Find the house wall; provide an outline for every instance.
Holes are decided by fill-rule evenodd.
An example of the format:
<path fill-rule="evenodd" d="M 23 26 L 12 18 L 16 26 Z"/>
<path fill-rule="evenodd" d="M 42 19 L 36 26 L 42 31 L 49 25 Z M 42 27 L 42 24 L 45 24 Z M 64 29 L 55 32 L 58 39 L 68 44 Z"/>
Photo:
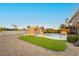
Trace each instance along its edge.
<path fill-rule="evenodd" d="M 74 26 L 76 25 L 78 20 L 79 20 L 79 14 L 74 18 L 73 18 L 71 22 L 73 27 Z"/>
<path fill-rule="evenodd" d="M 79 20 L 79 14 L 77 14 L 72 20 L 70 23 L 72 23 L 72 27 L 70 28 L 70 32 L 74 34 L 79 34 L 79 30 L 78 23 L 77 23 Z"/>
<path fill-rule="evenodd" d="M 79 36 L 79 29 L 77 29 L 77 33 Z"/>

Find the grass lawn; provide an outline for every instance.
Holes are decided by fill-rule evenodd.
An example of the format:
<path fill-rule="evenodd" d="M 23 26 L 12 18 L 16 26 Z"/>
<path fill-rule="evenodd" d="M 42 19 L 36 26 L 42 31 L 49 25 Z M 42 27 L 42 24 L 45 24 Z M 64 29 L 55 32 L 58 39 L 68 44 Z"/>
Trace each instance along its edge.
<path fill-rule="evenodd" d="M 23 41 L 29 42 L 36 45 L 46 48 L 50 50 L 62 51 L 66 49 L 67 47 L 67 46 L 64 40 L 55 40 L 43 37 L 30 36 L 22 36 L 18 37 L 22 40 L 25 40 Z"/>

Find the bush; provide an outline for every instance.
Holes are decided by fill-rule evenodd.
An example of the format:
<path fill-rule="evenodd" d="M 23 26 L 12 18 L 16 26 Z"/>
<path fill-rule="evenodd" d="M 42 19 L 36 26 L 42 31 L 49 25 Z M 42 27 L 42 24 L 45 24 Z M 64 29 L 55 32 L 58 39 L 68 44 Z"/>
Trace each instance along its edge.
<path fill-rule="evenodd" d="M 71 43 L 75 43 L 78 39 L 78 36 L 76 35 L 71 35 L 67 36 L 67 41 Z"/>
<path fill-rule="evenodd" d="M 0 28 L 0 32 L 3 32 L 3 30 L 4 29 Z"/>

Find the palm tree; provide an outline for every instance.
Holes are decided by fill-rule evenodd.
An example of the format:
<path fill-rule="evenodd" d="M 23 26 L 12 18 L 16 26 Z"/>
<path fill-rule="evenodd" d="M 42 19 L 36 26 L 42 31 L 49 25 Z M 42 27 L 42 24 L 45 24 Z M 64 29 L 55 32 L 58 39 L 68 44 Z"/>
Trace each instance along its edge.
<path fill-rule="evenodd" d="M 65 19 L 65 25 L 68 26 L 68 19 L 69 18 Z"/>
<path fill-rule="evenodd" d="M 18 30 L 18 29 L 17 25 L 13 24 L 12 25 L 14 30 Z"/>

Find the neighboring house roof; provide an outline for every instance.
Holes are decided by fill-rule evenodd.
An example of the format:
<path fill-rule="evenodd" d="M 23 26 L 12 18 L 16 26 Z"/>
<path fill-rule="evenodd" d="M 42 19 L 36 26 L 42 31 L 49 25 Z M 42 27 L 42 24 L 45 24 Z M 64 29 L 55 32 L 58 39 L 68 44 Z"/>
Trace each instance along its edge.
<path fill-rule="evenodd" d="M 79 8 L 77 11 L 72 17 L 69 22 L 70 24 L 74 18 L 78 15 L 79 15 Z"/>

